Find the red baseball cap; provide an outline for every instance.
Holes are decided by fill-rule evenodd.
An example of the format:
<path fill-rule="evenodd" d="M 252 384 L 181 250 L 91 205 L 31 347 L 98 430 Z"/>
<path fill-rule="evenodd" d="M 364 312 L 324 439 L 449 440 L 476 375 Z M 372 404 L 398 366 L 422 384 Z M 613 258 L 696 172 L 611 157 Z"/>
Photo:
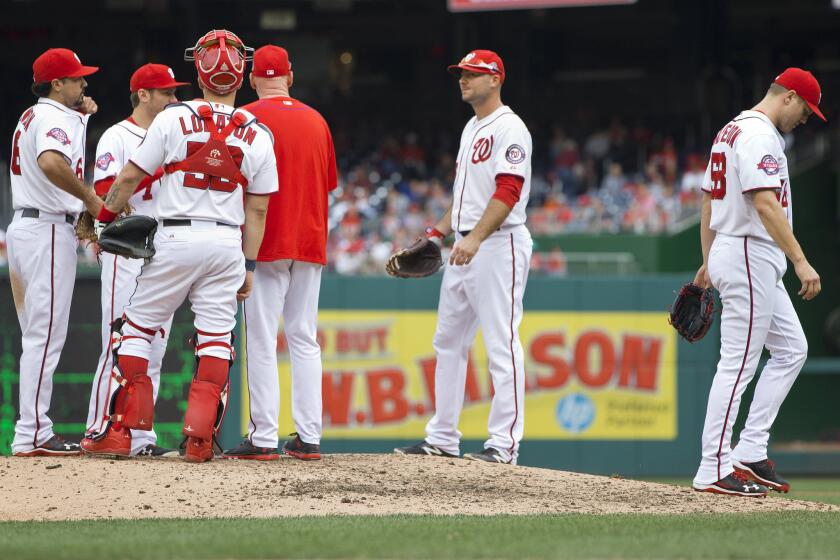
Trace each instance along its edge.
<path fill-rule="evenodd" d="M 448 66 L 448 71 L 454 75 L 460 75 L 461 70 L 468 70 L 474 72 L 491 74 L 500 76 L 500 80 L 504 83 L 505 75 L 504 63 L 497 53 L 489 50 L 474 50 L 469 53 L 456 65 L 452 65 Z"/>
<path fill-rule="evenodd" d="M 98 71 L 99 67 L 87 66 L 82 65 L 78 56 L 72 50 L 61 48 L 51 48 L 40 55 L 33 63 L 33 79 L 35 83 L 40 83 L 49 82 L 54 79 L 71 78 L 76 78 L 86 76 L 94 73 Z"/>
<path fill-rule="evenodd" d="M 272 45 L 267 45 L 255 50 L 253 57 L 253 71 L 254 76 L 266 78 L 273 78 L 288 75 L 291 70 L 291 64 L 289 60 L 288 53 L 284 48 Z"/>
<path fill-rule="evenodd" d="M 808 71 L 794 67 L 790 67 L 783 71 L 773 82 L 789 90 L 795 91 L 798 96 L 802 98 L 813 112 L 823 121 L 827 120 L 820 110 L 818 106 L 821 100 L 821 89 L 819 84 L 815 77 Z"/>
<path fill-rule="evenodd" d="M 135 71 L 131 77 L 130 82 L 130 91 L 135 92 L 141 89 L 166 89 L 190 84 L 189 83 L 176 81 L 173 70 L 168 66 L 161 64 L 148 63 L 142 66 Z"/>

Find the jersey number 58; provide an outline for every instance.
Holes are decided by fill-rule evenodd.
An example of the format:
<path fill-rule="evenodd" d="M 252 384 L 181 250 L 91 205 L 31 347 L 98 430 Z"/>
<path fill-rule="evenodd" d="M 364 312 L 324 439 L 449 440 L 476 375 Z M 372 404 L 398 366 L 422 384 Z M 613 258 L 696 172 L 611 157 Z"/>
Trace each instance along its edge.
<path fill-rule="evenodd" d="M 714 200 L 719 200 L 724 198 L 726 193 L 726 157 L 724 152 L 712 152 L 710 163 L 710 176 L 712 185 L 711 192 L 711 198 Z"/>

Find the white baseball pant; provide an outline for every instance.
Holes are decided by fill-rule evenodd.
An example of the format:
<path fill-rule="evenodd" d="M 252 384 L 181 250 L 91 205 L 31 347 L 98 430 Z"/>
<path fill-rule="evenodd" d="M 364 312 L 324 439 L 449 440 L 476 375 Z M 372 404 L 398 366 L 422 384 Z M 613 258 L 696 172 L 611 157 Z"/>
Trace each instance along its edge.
<path fill-rule="evenodd" d="M 113 365 L 113 354 L 111 344 L 111 323 L 122 315 L 127 304 L 137 285 L 137 280 L 143 264 L 142 259 L 130 259 L 103 252 L 100 256 L 101 262 L 102 349 L 93 382 L 86 425 L 86 433 L 96 434 L 105 429 L 105 419 L 112 393 L 116 388 L 116 383 L 111 376 Z M 152 341 L 148 372 L 153 388 L 153 397 L 156 403 L 160 381 L 161 366 L 171 328 L 172 320 L 171 315 Z M 131 454 L 135 455 L 147 445 L 155 444 L 158 439 L 154 430 L 147 431 L 131 430 L 132 442 Z"/>
<path fill-rule="evenodd" d="M 708 271 L 713 285 L 720 293 L 722 302 L 720 359 L 710 392 L 702 440 L 702 460 L 694 481 L 698 484 L 711 484 L 733 473 L 732 461 L 754 462 L 766 459 L 770 428 L 783 402 L 806 360 L 808 347 L 804 333 L 782 280 L 786 267 L 785 255 L 774 243 L 750 237 L 733 237 L 718 233 L 709 254 Z M 731 449 L 732 430 L 744 390 L 753 378 L 764 346 L 772 354 L 758 380 L 748 418 L 736 449 Z"/>
<path fill-rule="evenodd" d="M 522 299 L 526 285 L 532 250 L 532 237 L 524 225 L 493 232 L 482 244 L 470 264 L 465 266 L 446 265 L 440 292 L 437 327 L 433 342 L 437 359 L 435 374 L 435 414 L 426 426 L 427 441 L 449 453 L 459 454 L 461 433 L 458 429 L 459 416 L 463 406 L 468 357 L 478 326 L 482 329 L 494 391 L 488 422 L 489 437 L 484 447 L 497 449 L 506 461 L 516 465 L 519 447 L 524 431 L 524 357 L 518 331 L 523 315 Z"/>
<path fill-rule="evenodd" d="M 299 436 L 305 443 L 320 444 L 322 432 L 322 373 L 321 350 L 317 340 L 317 319 L 322 265 L 303 261 L 280 260 L 257 263 L 252 294 L 244 303 L 246 338 L 246 367 L 249 396 L 249 425 L 248 438 L 255 446 L 273 448 L 278 447 L 280 396 L 277 357 L 277 336 L 280 316 L 284 321 L 284 327 L 290 355 L 292 378 L 292 415 Z"/>
<path fill-rule="evenodd" d="M 7 232 L 7 253 L 14 299 L 22 335 L 22 352 L 20 360 L 19 401 L 19 419 L 16 423 L 12 449 L 13 453 L 30 451 L 53 437 L 53 424 L 48 415 L 53 387 L 53 378 L 67 334 L 71 301 L 75 282 L 77 241 L 73 225 L 67 223 L 65 214 L 50 214 L 41 212 L 39 218 L 23 218 L 17 210 Z"/>
<path fill-rule="evenodd" d="M 240 229 L 208 221 L 192 220 L 192 226 L 165 226 L 165 220 L 155 235 L 154 244 L 157 254 L 145 265 L 137 279 L 137 287 L 124 313 L 130 321 L 144 330 L 127 325 L 123 327 L 123 340 L 117 354 L 135 356 L 149 360 L 152 352 L 152 335 L 145 331 L 158 331 L 171 317 L 185 299 L 189 298 L 195 317 L 194 325 L 199 332 L 197 339 L 198 344 L 217 341 L 230 344 L 231 334 L 235 326 L 237 309 L 236 293 L 244 281 L 245 273 Z M 208 355 L 227 360 L 231 354 L 230 348 L 223 345 L 211 345 L 199 351 L 198 355 Z"/>

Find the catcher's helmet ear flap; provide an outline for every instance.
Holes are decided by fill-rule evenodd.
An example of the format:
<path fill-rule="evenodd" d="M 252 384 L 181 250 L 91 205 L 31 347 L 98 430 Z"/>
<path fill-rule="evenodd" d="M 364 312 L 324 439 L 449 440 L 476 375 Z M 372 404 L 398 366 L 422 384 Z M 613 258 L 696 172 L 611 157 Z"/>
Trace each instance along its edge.
<path fill-rule="evenodd" d="M 199 83 L 205 88 L 220 95 L 224 95 L 237 90 L 243 83 L 246 62 L 252 60 L 254 48 L 246 47 L 238 36 L 228 30 L 213 30 L 200 37 L 194 47 L 185 49 L 184 59 L 188 61 L 194 61 L 198 75 Z"/>

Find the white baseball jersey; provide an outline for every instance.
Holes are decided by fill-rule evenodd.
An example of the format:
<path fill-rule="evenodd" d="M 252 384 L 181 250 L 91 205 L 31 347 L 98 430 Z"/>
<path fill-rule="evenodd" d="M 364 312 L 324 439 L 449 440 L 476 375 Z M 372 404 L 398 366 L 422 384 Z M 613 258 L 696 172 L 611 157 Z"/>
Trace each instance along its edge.
<path fill-rule="evenodd" d="M 504 227 L 524 224 L 526 220 L 526 210 L 531 184 L 531 164 L 532 142 L 530 134 L 523 121 L 507 106 L 503 106 L 479 121 L 475 116 L 467 123 L 461 137 L 456 174 L 453 189 L 454 196 L 451 225 L 454 231 L 472 230 L 479 221 L 496 189 L 495 179 L 498 175 L 507 174 L 523 178 L 524 182 L 519 199 L 504 222 Z"/>
<path fill-rule="evenodd" d="M 56 151 L 62 155 L 79 178 L 83 180 L 86 133 L 86 128 L 89 117 L 48 98 L 39 98 L 38 102 L 23 113 L 14 131 L 10 171 L 13 205 L 14 209 L 32 208 L 51 213 L 79 214 L 84 206 L 80 200 L 56 187 L 45 175 L 38 164 L 38 157 L 45 151 Z"/>
<path fill-rule="evenodd" d="M 200 174 L 176 171 L 162 177 L 160 191 L 157 197 L 157 216 L 162 219 L 172 218 L 205 220 L 240 226 L 244 224 L 243 192 L 240 186 L 223 179 Z M 129 160 L 150 175 L 164 164 L 182 161 L 204 145 L 210 139 L 210 133 L 203 130 L 203 122 L 196 110 L 207 101 L 190 101 L 170 105 L 156 117 L 146 134 L 145 139 Z M 278 180 L 272 134 L 258 123 L 253 115 L 240 109 L 247 119 L 247 125 L 235 129 L 225 141 L 233 159 L 240 164 L 240 170 L 248 182 L 246 192 L 254 194 L 269 194 L 278 191 Z M 212 106 L 218 127 L 225 125 L 235 108 L 214 102 Z"/>
<path fill-rule="evenodd" d="M 766 115 L 757 111 L 748 110 L 741 113 L 720 130 L 714 140 L 711 150 L 710 159 L 701 189 L 712 194 L 711 229 L 717 232 L 738 237 L 754 237 L 772 241 L 759 216 L 748 193 L 768 189 L 775 190 L 792 226 L 792 214 L 790 184 L 787 160 L 784 151 L 785 144 L 784 139 Z"/>
<path fill-rule="evenodd" d="M 115 179 L 127 162 L 131 154 L 135 152 L 142 142 L 147 131 L 136 124 L 132 119 L 128 118 L 112 126 L 105 131 L 99 140 L 96 151 L 96 159 L 94 171 L 94 185 L 102 180 Z M 155 208 L 154 199 L 160 187 L 160 181 L 155 181 L 144 189 L 134 194 L 129 201 L 136 214 L 155 216 Z"/>

